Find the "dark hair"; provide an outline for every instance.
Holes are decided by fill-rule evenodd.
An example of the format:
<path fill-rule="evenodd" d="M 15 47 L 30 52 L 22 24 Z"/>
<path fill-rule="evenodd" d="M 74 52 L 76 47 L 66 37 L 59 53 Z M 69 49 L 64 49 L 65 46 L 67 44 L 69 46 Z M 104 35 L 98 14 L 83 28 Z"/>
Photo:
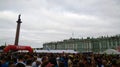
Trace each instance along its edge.
<path fill-rule="evenodd" d="M 18 58 L 19 59 L 23 59 L 23 55 L 19 55 Z"/>
<path fill-rule="evenodd" d="M 7 64 L 10 66 L 11 64 L 15 64 L 13 63 L 15 62 L 11 61 Z"/>
<path fill-rule="evenodd" d="M 41 67 L 44 67 L 50 62 L 48 61 L 44 62 L 41 64 Z"/>
<path fill-rule="evenodd" d="M 26 62 L 26 65 L 31 65 L 32 64 L 32 60 L 30 59 L 29 58 Z"/>
<path fill-rule="evenodd" d="M 23 63 L 19 63 L 15 66 L 18 67 L 25 67 L 25 65 Z"/>

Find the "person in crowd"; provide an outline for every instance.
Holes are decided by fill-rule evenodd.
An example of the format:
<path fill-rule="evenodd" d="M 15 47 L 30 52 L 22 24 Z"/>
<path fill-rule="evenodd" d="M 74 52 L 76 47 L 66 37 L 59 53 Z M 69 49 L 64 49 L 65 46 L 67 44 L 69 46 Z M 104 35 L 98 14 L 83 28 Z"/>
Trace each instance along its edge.
<path fill-rule="evenodd" d="M 27 59 L 26 63 L 26 67 L 32 67 L 32 59 Z"/>
<path fill-rule="evenodd" d="M 32 67 L 40 67 L 41 61 L 38 61 L 37 58 L 39 57 L 35 56 L 34 55 L 34 60 L 32 64 Z"/>
<path fill-rule="evenodd" d="M 68 61 L 68 67 L 73 67 L 73 61 L 72 63 L 73 59 L 72 56 L 69 56 Z"/>
<path fill-rule="evenodd" d="M 57 67 L 65 67 L 64 62 L 64 58 L 62 54 L 61 54 L 59 58 L 59 66 Z"/>
<path fill-rule="evenodd" d="M 47 56 L 45 56 L 42 58 L 42 62 L 41 67 L 55 67 L 54 62 L 54 60 L 57 60 L 55 59 L 53 59 Z"/>
<path fill-rule="evenodd" d="M 56 58 L 57 66 L 58 67 L 59 65 L 59 60 L 60 58 L 58 54 Z"/>
<path fill-rule="evenodd" d="M 53 54 L 52 53 L 49 57 L 49 62 L 55 66 L 53 67 L 58 67 L 56 59 L 56 56 Z"/>
<path fill-rule="evenodd" d="M 19 56 L 18 54 L 17 64 L 16 62 L 16 67 L 25 67 L 26 65 L 24 62 L 24 57 L 23 56 L 25 55 L 20 54 Z"/>
<path fill-rule="evenodd" d="M 8 67 L 7 60 L 6 62 L 7 58 L 6 57 L 2 57 L 1 62 L 1 66 L 0 67 Z"/>
<path fill-rule="evenodd" d="M 78 66 L 79 67 L 84 67 L 84 64 L 82 55 L 80 55 L 78 59 L 79 59 Z"/>
<path fill-rule="evenodd" d="M 9 67 L 15 67 L 15 65 L 13 61 L 10 61 L 8 64 Z"/>

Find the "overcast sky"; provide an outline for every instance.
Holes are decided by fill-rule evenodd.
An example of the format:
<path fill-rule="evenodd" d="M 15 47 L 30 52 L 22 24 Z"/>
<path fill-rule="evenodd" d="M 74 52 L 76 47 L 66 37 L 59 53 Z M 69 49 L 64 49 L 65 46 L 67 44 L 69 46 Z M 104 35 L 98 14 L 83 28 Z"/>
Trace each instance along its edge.
<path fill-rule="evenodd" d="M 16 27 L 17 23 L 16 22 L 19 14 L 21 14 L 21 19 L 22 21 L 20 33 L 20 38 L 19 45 L 29 45 L 33 47 L 42 47 L 42 44 L 46 42 L 56 41 L 60 41 L 65 39 L 69 39 L 71 37 L 75 38 L 90 37 L 98 37 L 103 35 L 107 36 L 106 35 L 110 36 L 113 35 L 120 34 L 120 0 L 0 0 L 0 45 L 4 45 L 5 41 L 8 44 L 14 44 L 15 35 Z"/>

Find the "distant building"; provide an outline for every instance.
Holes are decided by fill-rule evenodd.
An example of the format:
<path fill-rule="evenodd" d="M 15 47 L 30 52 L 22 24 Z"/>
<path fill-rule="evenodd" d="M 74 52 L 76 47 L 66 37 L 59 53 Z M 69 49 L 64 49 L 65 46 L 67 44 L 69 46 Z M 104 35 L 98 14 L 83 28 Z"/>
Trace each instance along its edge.
<path fill-rule="evenodd" d="M 80 52 L 93 52 L 97 53 L 98 52 L 102 52 L 106 50 L 106 49 L 110 49 L 110 48 L 114 49 L 118 49 L 116 48 L 120 46 L 120 35 L 116 35 L 116 36 L 107 37 L 109 36 L 105 37 L 102 37 L 104 36 L 97 38 L 91 38 L 89 37 L 85 39 L 81 38 L 83 39 L 75 39 L 71 38 L 67 40 L 60 41 L 56 42 L 44 43 L 43 45 L 43 49 L 47 49 L 51 50 L 49 49 L 54 50 L 74 50 Z"/>

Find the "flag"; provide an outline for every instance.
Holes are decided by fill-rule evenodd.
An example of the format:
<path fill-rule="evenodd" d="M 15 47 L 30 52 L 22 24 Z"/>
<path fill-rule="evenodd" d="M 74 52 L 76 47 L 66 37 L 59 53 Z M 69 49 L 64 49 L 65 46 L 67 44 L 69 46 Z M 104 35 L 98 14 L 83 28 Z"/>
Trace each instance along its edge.
<path fill-rule="evenodd" d="M 47 45 L 46 48 L 49 52 L 50 50 L 50 49 Z"/>

